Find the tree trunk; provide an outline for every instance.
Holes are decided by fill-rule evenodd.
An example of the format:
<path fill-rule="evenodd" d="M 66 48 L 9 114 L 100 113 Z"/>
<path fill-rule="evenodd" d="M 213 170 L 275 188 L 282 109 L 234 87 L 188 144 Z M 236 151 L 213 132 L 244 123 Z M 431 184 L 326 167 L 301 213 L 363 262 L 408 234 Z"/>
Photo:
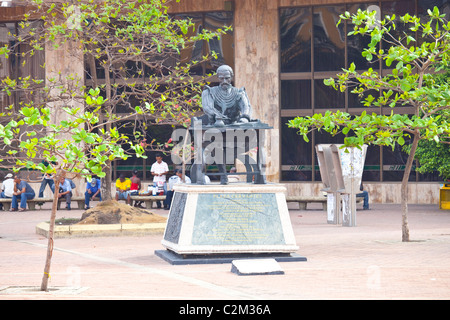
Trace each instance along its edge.
<path fill-rule="evenodd" d="M 103 200 L 112 200 L 111 185 L 112 187 L 112 172 L 111 161 L 109 160 L 108 159 L 103 170 L 106 174 L 104 178 L 102 178 L 101 191 L 101 195 Z"/>
<path fill-rule="evenodd" d="M 409 156 L 406 165 L 402 181 L 401 188 L 401 197 L 402 219 L 402 242 L 408 242 L 410 241 L 408 221 L 407 217 L 408 211 L 408 184 L 409 178 L 414 160 L 415 153 L 418 145 L 419 139 L 419 132 L 415 131 L 414 137 Z"/>
<path fill-rule="evenodd" d="M 106 174 L 102 181 L 102 188 L 101 186 L 102 198 L 104 200 L 112 200 L 111 185 L 112 187 L 112 161 L 107 160 L 103 169 Z M 104 65 L 105 76 L 105 80 L 106 102 L 105 106 L 107 109 L 107 114 L 111 117 L 113 107 L 111 104 L 111 90 L 112 90 L 110 74 L 109 66 Z M 111 123 L 105 118 L 106 122 L 105 127 L 105 131 L 109 134 L 111 127 Z"/>
<path fill-rule="evenodd" d="M 41 284 L 41 291 L 48 291 L 48 280 L 50 277 L 50 271 L 51 261 L 53 249 L 53 238 L 55 222 L 58 202 L 59 189 L 60 183 L 60 175 L 56 175 L 54 179 L 54 183 L 55 189 L 53 199 L 51 216 L 49 226 L 48 241 L 46 261 L 44 269 L 44 273 Z"/>

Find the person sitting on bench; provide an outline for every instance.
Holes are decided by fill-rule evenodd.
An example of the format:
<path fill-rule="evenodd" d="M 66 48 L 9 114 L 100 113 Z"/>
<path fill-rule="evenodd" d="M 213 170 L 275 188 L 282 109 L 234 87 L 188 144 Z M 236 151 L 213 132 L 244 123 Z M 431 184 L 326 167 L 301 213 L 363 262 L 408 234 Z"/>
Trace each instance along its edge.
<path fill-rule="evenodd" d="M 14 188 L 11 205 L 11 211 L 24 211 L 26 210 L 26 206 L 27 200 L 31 200 L 35 197 L 35 193 L 31 186 L 25 181 L 20 179 L 20 178 L 17 174 L 14 178 L 15 185 Z M 18 208 L 18 202 L 20 198 L 20 208 Z"/>

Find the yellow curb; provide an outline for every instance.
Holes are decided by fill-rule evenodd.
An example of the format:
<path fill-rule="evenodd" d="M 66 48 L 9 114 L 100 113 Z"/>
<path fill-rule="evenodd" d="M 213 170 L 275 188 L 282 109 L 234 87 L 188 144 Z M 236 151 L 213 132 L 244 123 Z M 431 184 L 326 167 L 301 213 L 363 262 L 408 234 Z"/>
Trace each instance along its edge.
<path fill-rule="evenodd" d="M 163 234 L 166 226 L 165 222 L 161 223 L 152 223 L 130 224 L 119 224 L 91 225 L 63 225 L 65 226 L 55 225 L 54 229 L 53 238 L 82 237 L 109 236 L 129 236 L 144 235 Z M 36 227 L 36 233 L 45 237 L 48 238 L 50 224 L 47 222 L 41 222 Z"/>

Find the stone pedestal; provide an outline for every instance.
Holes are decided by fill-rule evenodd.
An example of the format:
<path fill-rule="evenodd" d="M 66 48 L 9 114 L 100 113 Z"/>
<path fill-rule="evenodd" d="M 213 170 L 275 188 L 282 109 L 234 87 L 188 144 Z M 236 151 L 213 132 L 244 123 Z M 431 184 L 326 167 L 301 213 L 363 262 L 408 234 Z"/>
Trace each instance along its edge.
<path fill-rule="evenodd" d="M 285 197 L 286 188 L 279 184 L 256 185 L 243 183 L 239 184 L 221 185 L 217 184 L 199 185 L 194 184 L 176 185 L 175 191 L 162 244 L 167 250 L 178 255 L 187 256 L 185 255 L 209 256 L 245 254 L 267 254 L 288 255 L 298 250 L 293 232 Z"/>

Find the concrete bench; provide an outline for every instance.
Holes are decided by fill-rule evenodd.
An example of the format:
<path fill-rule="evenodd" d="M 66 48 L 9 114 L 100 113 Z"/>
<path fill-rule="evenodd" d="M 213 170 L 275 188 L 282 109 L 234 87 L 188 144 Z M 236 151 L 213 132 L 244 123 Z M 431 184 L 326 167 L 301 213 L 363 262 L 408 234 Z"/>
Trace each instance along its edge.
<path fill-rule="evenodd" d="M 38 205 L 41 210 L 43 204 L 48 202 L 53 203 L 53 198 L 33 198 L 35 199 L 31 199 L 27 200 L 27 205 L 29 210 L 36 210 L 36 205 Z M 11 205 L 12 199 L 10 198 L 0 198 L 0 203 L 2 203 L 5 211 L 9 211 L 11 209 Z M 78 209 L 83 209 L 85 200 L 84 197 L 72 197 L 71 203 L 76 202 L 78 206 Z M 65 198 L 62 198 L 58 199 L 57 209 L 59 210 L 61 206 L 61 203 L 65 202 Z M 94 201 L 99 199 L 97 199 L 97 198 L 90 199 Z"/>
<path fill-rule="evenodd" d="M 147 209 L 152 209 L 153 202 L 160 201 L 164 201 L 167 196 L 163 195 L 161 196 L 131 196 L 131 200 L 136 201 L 143 201 L 145 204 Z M 52 203 L 54 198 L 35 198 L 33 199 L 27 200 L 27 205 L 29 210 L 36 210 L 36 204 L 42 209 L 42 205 L 48 202 Z M 79 197 L 72 197 L 71 203 L 76 202 L 78 209 L 84 209 L 85 203 L 85 199 L 83 195 L 83 197 L 77 196 Z M 0 198 L 0 203 L 2 203 L 5 211 L 9 211 L 11 209 L 11 205 L 12 199 L 10 198 Z M 57 209 L 59 210 L 61 206 L 61 203 L 65 202 L 65 198 L 61 198 L 58 200 Z M 91 201 L 98 201 L 98 198 L 91 198 Z"/>
<path fill-rule="evenodd" d="M 327 211 L 327 197 L 323 196 L 287 196 L 286 199 L 287 202 L 297 202 L 299 205 L 299 210 L 306 210 L 307 208 L 307 204 L 310 203 L 322 203 L 322 207 L 324 211 Z M 360 197 L 356 197 L 356 202 L 362 202 L 364 198 Z"/>
<path fill-rule="evenodd" d="M 134 201 L 142 201 L 144 202 L 147 209 L 151 209 L 153 204 L 153 202 L 159 201 L 163 201 L 167 198 L 166 197 L 165 195 L 153 196 L 144 196 L 134 195 L 136 196 L 131 196 L 131 200 Z"/>
<path fill-rule="evenodd" d="M 28 209 L 33 210 L 37 209 L 36 208 L 36 204 L 37 204 L 41 207 L 43 203 L 48 202 L 53 202 L 53 198 L 33 198 L 35 199 L 31 199 L 27 200 L 27 203 Z M 9 211 L 11 208 L 12 199 L 10 198 L 1 198 L 0 201 L 3 205 L 3 207 L 5 211 Z M 20 205 L 20 201 L 19 199 L 19 203 Z"/>

